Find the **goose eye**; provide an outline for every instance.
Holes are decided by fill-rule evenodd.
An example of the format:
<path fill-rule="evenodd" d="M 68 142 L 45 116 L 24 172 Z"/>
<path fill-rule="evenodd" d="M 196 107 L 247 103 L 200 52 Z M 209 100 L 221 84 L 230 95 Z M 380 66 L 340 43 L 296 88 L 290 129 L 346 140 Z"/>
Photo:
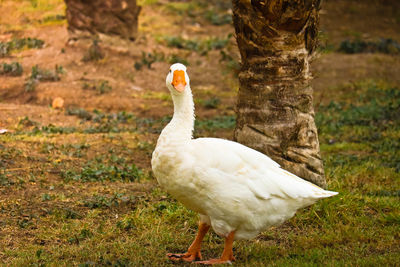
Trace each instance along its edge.
<path fill-rule="evenodd" d="M 171 69 L 170 68 L 169 73 L 171 73 Z"/>

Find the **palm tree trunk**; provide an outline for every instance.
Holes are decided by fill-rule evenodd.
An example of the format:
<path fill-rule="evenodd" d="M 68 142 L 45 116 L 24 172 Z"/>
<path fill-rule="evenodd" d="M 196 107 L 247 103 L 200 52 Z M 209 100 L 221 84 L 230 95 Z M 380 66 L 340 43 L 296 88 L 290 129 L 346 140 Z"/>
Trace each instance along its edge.
<path fill-rule="evenodd" d="M 249 146 L 270 156 L 284 168 L 307 180 L 324 187 L 326 183 L 324 175 L 323 164 L 320 156 L 318 136 L 314 120 L 312 89 L 309 83 L 311 76 L 309 68 L 310 56 L 316 47 L 319 17 L 318 12 L 321 0 L 262 0 L 258 1 L 242 0 L 233 0 L 233 19 L 239 48 L 242 60 L 242 66 L 239 75 L 240 86 L 237 105 L 237 125 L 235 131 L 235 139 L 239 142 Z"/>

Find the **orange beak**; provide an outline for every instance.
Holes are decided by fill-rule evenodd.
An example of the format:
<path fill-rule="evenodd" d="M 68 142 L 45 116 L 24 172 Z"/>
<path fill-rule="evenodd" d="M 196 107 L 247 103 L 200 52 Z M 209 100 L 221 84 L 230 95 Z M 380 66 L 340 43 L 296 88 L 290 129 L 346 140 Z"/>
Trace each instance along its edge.
<path fill-rule="evenodd" d="M 183 92 L 187 83 L 186 84 L 185 77 L 185 72 L 182 70 L 175 70 L 173 74 L 173 79 L 172 84 L 177 91 L 181 93 Z"/>

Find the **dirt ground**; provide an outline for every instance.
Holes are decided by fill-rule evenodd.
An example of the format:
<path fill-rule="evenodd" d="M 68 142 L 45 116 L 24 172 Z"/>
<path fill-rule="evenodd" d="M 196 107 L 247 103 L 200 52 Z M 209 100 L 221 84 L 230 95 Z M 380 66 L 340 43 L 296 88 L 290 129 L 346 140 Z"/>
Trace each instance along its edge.
<path fill-rule="evenodd" d="M 0 0 L 0 42 L 7 42 L 15 38 L 29 37 L 44 40 L 43 48 L 20 49 L 0 59 L 0 64 L 18 61 L 24 69 L 22 76 L 15 77 L 0 75 L 0 129 L 6 129 L 15 136 L 7 140 L 7 132 L 0 145 L 0 149 L 10 149 L 0 162 L 12 173 L 15 184 L 20 179 L 25 181 L 22 187 L 0 187 L 0 203 L 5 210 L 17 212 L 14 218 L 7 217 L 9 213 L 0 213 L 0 227 L 6 234 L 2 242 L 9 247 L 19 247 L 26 242 L 43 242 L 28 230 L 5 227 L 11 221 L 36 221 L 29 214 L 47 214 L 48 210 L 82 201 L 82 196 L 90 197 L 93 192 L 107 194 L 117 191 L 142 196 L 154 189 L 157 183 L 151 179 L 150 166 L 150 155 L 158 134 L 154 127 L 165 125 L 163 119 L 172 114 L 172 105 L 165 84 L 165 76 L 170 65 L 168 58 L 177 57 L 187 62 L 196 104 L 196 117 L 200 120 L 233 117 L 238 83 L 235 68 L 230 65 L 240 59 L 234 36 L 232 24 L 214 25 L 199 15 L 189 15 L 191 7 L 183 4 L 192 1 L 137 1 L 143 6 L 139 20 L 139 36 L 135 42 L 128 42 L 106 38 L 99 44 L 106 57 L 98 61 L 82 61 L 92 41 L 73 43 L 68 41 L 66 20 L 44 20 L 52 16 L 64 14 L 65 4 L 60 0 L 37 1 L 19 0 Z M 332 100 L 346 101 L 346 96 L 354 83 L 372 80 L 400 87 L 400 54 L 367 53 L 347 54 L 337 51 L 340 43 L 346 39 L 376 40 L 381 37 L 400 41 L 400 3 L 396 1 L 372 0 L 364 1 L 328 0 L 323 2 L 321 13 L 321 43 L 334 48 L 327 51 L 321 51 L 312 63 L 315 108 Z M 76 145 L 83 144 L 81 150 L 85 152 L 84 160 L 90 161 L 101 155 L 106 158 L 115 154 L 128 158 L 144 171 L 149 179 L 141 183 L 127 183 L 123 182 L 70 184 L 60 183 L 61 170 L 82 166 L 82 158 L 71 154 L 67 147 L 71 144 Z M 67 135 L 57 135 L 57 131 L 66 131 L 70 128 L 91 129 L 100 125 L 79 115 L 71 115 L 68 111 L 81 109 L 91 112 L 96 109 L 103 114 L 116 114 L 120 111 L 135 115 L 135 125 L 139 130 L 133 134 L 122 133 L 116 134 L 100 132 L 88 136 L 82 129 Z M 206 40 L 210 38 L 229 39 L 223 48 L 211 49 L 204 54 L 198 51 L 167 46 L 166 38 L 177 35 L 190 40 Z M 58 82 L 40 81 L 34 90 L 28 91 L 24 88 L 34 65 L 44 69 L 54 70 L 55 66 L 62 66 L 63 71 Z M 222 127 L 214 131 L 205 130 L 198 134 L 232 138 L 232 128 Z M 143 66 L 138 70 L 134 65 L 144 59 L 143 53 L 163 56 L 149 67 Z M 86 83 L 107 81 L 111 88 L 104 92 L 84 88 Z M 49 192 L 49 186 L 53 195 L 64 195 L 57 201 L 43 204 L 43 195 Z M 36 128 L 45 127 L 50 134 L 54 130 L 54 135 L 46 136 L 29 134 Z M 63 109 L 51 108 L 52 101 L 59 96 L 65 100 Z M 87 208 L 72 205 L 76 212 L 86 212 Z M 230 60 L 222 60 L 222 51 L 230 55 Z M 103 118 L 103 124 L 119 122 L 119 117 L 110 122 Z M 140 129 L 140 122 L 152 127 Z M 122 208 L 118 212 L 129 209 L 129 203 Z M 31 175 L 38 175 L 39 179 L 30 179 Z M 0 253 L 0 261 L 7 257 Z M 7 145 L 12 142 L 13 150 Z M 196 8 L 207 9 L 204 5 Z M 153 126 L 150 121 L 158 121 Z"/>

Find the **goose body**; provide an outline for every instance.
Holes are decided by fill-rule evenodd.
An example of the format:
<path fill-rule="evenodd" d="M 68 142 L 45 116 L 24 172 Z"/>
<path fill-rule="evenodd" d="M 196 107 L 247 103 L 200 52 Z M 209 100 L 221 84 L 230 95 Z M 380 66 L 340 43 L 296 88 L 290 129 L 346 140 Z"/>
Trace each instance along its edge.
<path fill-rule="evenodd" d="M 194 124 L 194 105 L 188 77 L 185 66 L 178 63 L 171 66 L 170 72 L 167 76 L 166 83 L 171 93 L 174 104 L 174 114 L 172 120 L 162 131 L 152 156 L 152 168 L 160 186 L 188 208 L 200 214 L 200 226 L 211 227 L 217 234 L 230 240 L 237 239 L 250 239 L 271 226 L 278 225 L 292 217 L 298 209 L 312 204 L 319 199 L 329 197 L 337 194 L 314 185 L 281 168 L 278 164 L 267 156 L 257 151 L 235 142 L 216 138 L 203 138 L 193 139 L 192 135 Z M 174 260 L 195 260 L 201 254 L 198 250 L 195 258 L 190 250 L 184 254 L 170 254 L 169 257 Z M 228 254 L 219 259 L 202 263 L 222 263 L 233 259 L 233 255 Z"/>

